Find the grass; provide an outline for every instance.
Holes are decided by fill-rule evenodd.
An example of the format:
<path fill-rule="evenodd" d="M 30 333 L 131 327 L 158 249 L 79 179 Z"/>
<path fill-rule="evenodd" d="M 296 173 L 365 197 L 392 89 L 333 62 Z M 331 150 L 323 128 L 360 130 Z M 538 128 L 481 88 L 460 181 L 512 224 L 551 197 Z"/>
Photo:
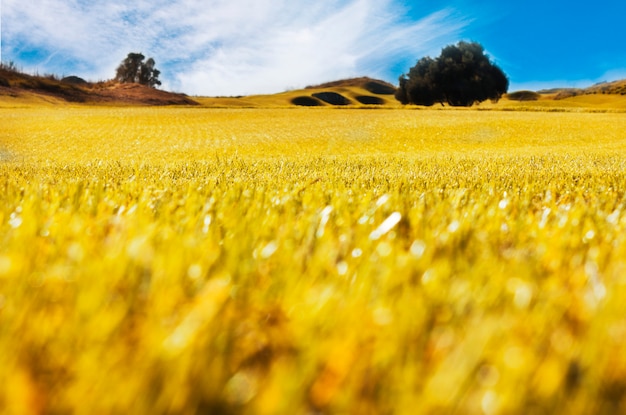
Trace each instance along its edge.
<path fill-rule="evenodd" d="M 625 299 L 626 241 L 626 119 L 619 113 L 436 110 L 138 108 L 29 105 L 0 111 L 0 377 L 6 386 L 0 393 L 0 406 L 7 413 L 214 413 L 218 414 L 337 413 L 620 413 L 626 407 Z"/>

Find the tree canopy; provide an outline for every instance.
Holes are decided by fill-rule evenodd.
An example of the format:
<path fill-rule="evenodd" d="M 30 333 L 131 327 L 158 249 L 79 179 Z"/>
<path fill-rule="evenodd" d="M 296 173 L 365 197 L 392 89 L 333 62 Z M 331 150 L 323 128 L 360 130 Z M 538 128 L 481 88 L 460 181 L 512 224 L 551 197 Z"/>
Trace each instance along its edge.
<path fill-rule="evenodd" d="M 153 87 L 161 84 L 158 78 L 160 71 L 155 66 L 155 62 L 153 58 L 150 58 L 144 62 L 145 56 L 140 53 L 129 53 L 117 68 L 115 80 L 121 83 L 136 83 Z"/>
<path fill-rule="evenodd" d="M 470 106 L 477 102 L 481 102 L 487 99 L 497 101 L 508 89 L 508 79 L 502 70 L 490 61 L 489 57 L 485 55 L 483 46 L 478 43 L 461 41 L 456 45 L 450 45 L 443 48 L 440 56 L 435 59 L 428 57 L 421 58 L 409 72 L 399 78 L 399 87 L 395 96 L 403 104 L 413 104 L 430 106 L 436 103 L 447 104 L 454 106 Z"/>

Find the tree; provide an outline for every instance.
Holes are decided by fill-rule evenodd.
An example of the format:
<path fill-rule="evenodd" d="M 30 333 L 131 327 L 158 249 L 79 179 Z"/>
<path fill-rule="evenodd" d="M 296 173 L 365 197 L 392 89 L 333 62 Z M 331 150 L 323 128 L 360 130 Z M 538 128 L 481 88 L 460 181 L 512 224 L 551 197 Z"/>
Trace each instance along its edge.
<path fill-rule="evenodd" d="M 428 57 L 422 58 L 409 71 L 408 75 L 402 75 L 399 79 L 399 87 L 396 93 L 396 98 L 403 104 L 414 104 L 430 106 L 438 102 L 442 104 L 447 103 L 453 106 L 470 106 L 477 102 L 481 102 L 487 99 L 497 101 L 508 89 L 508 79 L 502 70 L 490 61 L 489 57 L 484 54 L 484 49 L 480 44 L 473 42 L 469 43 L 461 41 L 456 45 L 450 45 L 442 49 L 441 55 L 435 59 Z"/>
<path fill-rule="evenodd" d="M 140 53 L 129 53 L 117 68 L 115 80 L 121 83 L 136 83 L 153 87 L 161 84 L 162 83 L 157 79 L 161 72 L 155 68 L 155 62 L 153 58 L 150 58 L 144 63 L 145 56 Z"/>
<path fill-rule="evenodd" d="M 408 76 L 402 75 L 399 80 L 400 84 L 395 96 L 402 104 L 415 103 L 419 102 L 422 105 L 430 106 L 437 102 L 442 102 L 443 99 L 442 92 L 438 87 L 438 80 L 432 76 L 437 73 L 437 62 L 429 57 L 424 57 L 418 61 L 416 65 L 410 69 Z"/>

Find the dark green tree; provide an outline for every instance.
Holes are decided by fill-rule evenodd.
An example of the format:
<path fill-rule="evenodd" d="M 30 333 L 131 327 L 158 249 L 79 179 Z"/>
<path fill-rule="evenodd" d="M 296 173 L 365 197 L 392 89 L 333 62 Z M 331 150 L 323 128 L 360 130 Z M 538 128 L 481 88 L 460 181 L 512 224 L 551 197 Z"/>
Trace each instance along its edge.
<path fill-rule="evenodd" d="M 155 87 L 162 84 L 161 83 L 158 78 L 160 71 L 155 68 L 155 62 L 153 58 L 150 58 L 144 62 L 145 56 L 140 53 L 129 53 L 117 68 L 115 80 L 121 83 L 136 83 L 153 87 Z"/>
<path fill-rule="evenodd" d="M 396 98 L 403 104 L 413 104 L 430 106 L 436 103 L 447 104 L 454 106 L 470 106 L 477 102 L 481 102 L 487 99 L 497 101 L 508 89 L 508 79 L 502 70 L 490 61 L 489 57 L 485 55 L 483 47 L 477 43 L 459 42 L 458 44 L 445 47 L 438 58 L 434 59 L 427 57 L 420 59 L 415 66 L 410 69 L 408 75 L 402 75 L 399 80 L 399 87 L 396 93 Z"/>
<path fill-rule="evenodd" d="M 395 97 L 403 104 L 416 103 L 419 101 L 420 105 L 425 105 L 430 106 L 443 100 L 442 92 L 438 86 L 439 80 L 433 77 L 437 72 L 437 61 L 429 57 L 424 57 L 418 61 L 416 65 L 410 69 L 408 76 L 402 75 L 399 80 L 399 87 L 396 92 Z"/>

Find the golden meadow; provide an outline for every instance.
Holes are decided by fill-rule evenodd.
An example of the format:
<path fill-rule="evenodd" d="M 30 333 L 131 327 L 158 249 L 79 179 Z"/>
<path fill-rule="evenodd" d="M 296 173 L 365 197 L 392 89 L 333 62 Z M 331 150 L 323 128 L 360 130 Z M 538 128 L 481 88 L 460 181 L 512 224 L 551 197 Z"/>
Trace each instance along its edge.
<path fill-rule="evenodd" d="M 626 114 L 572 109 L 556 112 L 542 111 L 378 109 L 286 109 L 134 108 L 29 104 L 0 110 L 0 381 L 0 412 L 10 414 L 70 413 L 85 414 L 151 413 L 272 414 L 405 414 L 616 413 L 626 411 Z"/>

